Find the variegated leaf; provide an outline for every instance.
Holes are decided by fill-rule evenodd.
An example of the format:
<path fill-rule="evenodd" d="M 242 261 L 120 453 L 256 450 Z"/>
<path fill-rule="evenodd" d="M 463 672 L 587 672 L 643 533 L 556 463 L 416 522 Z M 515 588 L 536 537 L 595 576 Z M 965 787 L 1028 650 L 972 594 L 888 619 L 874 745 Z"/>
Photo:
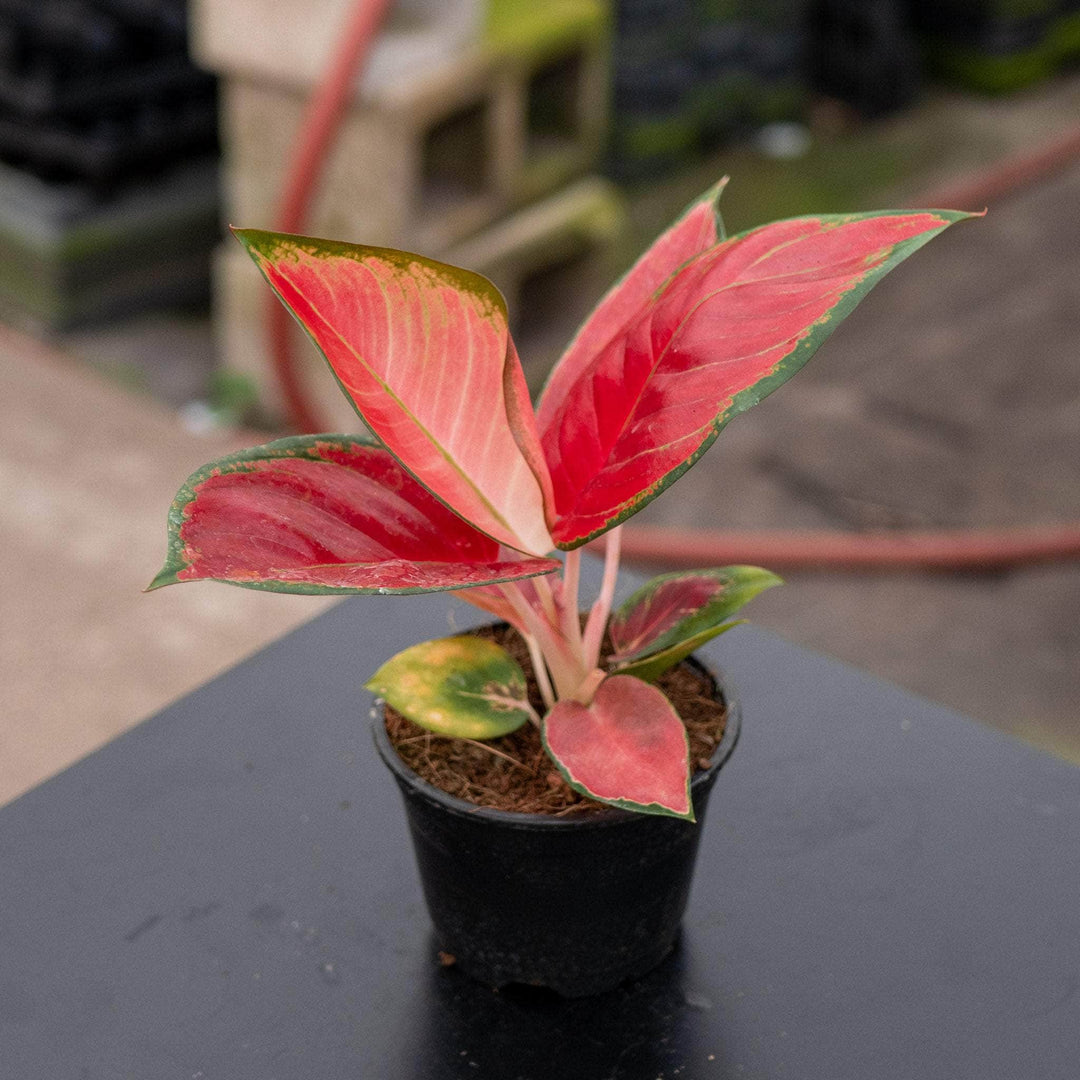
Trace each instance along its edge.
<path fill-rule="evenodd" d="M 587 361 L 577 350 L 566 359 L 567 373 L 556 370 L 540 410 L 540 437 L 552 480 L 556 514 L 551 533 L 560 548 L 574 548 L 633 515 L 695 462 L 732 418 L 755 404 L 797 372 L 881 277 L 950 224 L 970 215 L 943 210 L 808 217 L 773 223 L 732 238 L 695 257 L 675 273 L 655 296 Z"/>
<path fill-rule="evenodd" d="M 650 683 L 654 682 L 663 674 L 681 662 L 710 640 L 745 622 L 745 620 L 733 620 L 706 629 L 662 650 L 623 664 L 614 664 L 614 670 L 620 674 L 631 675 Z"/>
<path fill-rule="evenodd" d="M 589 316 L 554 369 L 541 396 L 538 412 L 541 422 L 557 408 L 558 404 L 574 393 L 577 382 L 603 348 L 646 308 L 657 292 L 676 271 L 692 258 L 713 247 L 724 237 L 717 204 L 727 181 L 726 177 L 688 207 L 681 217 L 656 240 L 625 276 L 607 294 Z"/>
<path fill-rule="evenodd" d="M 533 713 L 527 699 L 526 679 L 520 666 L 506 650 L 486 638 L 464 635 L 421 643 L 403 651 L 384 664 L 366 683 L 366 688 L 383 698 L 396 710 L 419 725 L 440 735 L 474 739 L 493 739 L 512 732 L 529 720 Z"/>
<path fill-rule="evenodd" d="M 781 584 L 781 579 L 771 572 L 758 567 L 741 565 L 701 570 L 674 572 L 656 577 L 634 592 L 613 614 L 609 626 L 613 650 L 610 660 L 620 666 L 677 645 L 723 623 L 754 597 L 765 590 Z"/>
<path fill-rule="evenodd" d="M 565 778 L 576 790 L 608 804 L 642 812 L 694 819 L 689 786 L 690 774 L 686 728 L 666 697 L 655 687 L 628 675 L 613 675 L 602 681 L 589 706 L 573 700 L 559 700 L 545 718 L 542 730 L 545 747 Z"/>
<path fill-rule="evenodd" d="M 542 555 L 553 547 L 545 520 L 550 484 L 520 363 L 508 332 L 505 302 L 495 287 L 482 276 L 406 252 L 242 229 L 236 233 L 268 281 L 326 357 L 346 395 L 382 443 L 424 486 L 482 532 L 515 549 Z"/>
<path fill-rule="evenodd" d="M 193 474 L 179 492 L 169 513 L 169 546 L 166 564 L 150 586 L 154 588 L 180 581 L 213 580 L 273 591 L 303 593 L 394 593 L 457 589 L 471 585 L 518 579 L 559 569 L 558 560 L 501 557 L 499 545 L 455 515 L 408 475 L 386 450 L 345 435 L 321 435 L 284 439 L 212 462 Z"/>

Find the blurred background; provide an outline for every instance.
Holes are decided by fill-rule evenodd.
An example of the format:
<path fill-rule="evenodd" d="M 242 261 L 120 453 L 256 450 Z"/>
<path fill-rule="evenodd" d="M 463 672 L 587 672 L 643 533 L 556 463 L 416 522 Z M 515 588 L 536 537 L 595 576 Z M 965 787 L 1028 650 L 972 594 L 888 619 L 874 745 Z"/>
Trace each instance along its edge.
<path fill-rule="evenodd" d="M 0 0 L 0 805 L 326 607 L 328 601 L 198 585 L 140 594 L 163 560 L 167 504 L 190 470 L 217 455 L 294 430 L 357 430 L 357 420 L 306 340 L 269 319 L 265 286 L 224 225 L 275 228 L 414 250 L 487 273 L 507 296 L 519 349 L 534 391 L 590 306 L 690 199 L 729 174 L 722 207 L 729 233 L 792 214 L 919 206 L 990 211 L 946 233 L 882 284 L 793 384 L 732 425 L 696 467 L 633 523 L 673 531 L 641 539 L 641 567 L 665 567 L 688 529 L 743 536 L 739 559 L 775 566 L 790 583 L 754 602 L 753 621 L 1080 762 L 1080 214 L 1080 0 L 395 0 Z M 806 533 L 897 537 L 950 529 L 942 566 L 833 565 Z M 1040 543 L 1037 560 L 1004 551 L 999 537 L 959 567 L 954 557 L 986 533 L 1020 529 Z"/>

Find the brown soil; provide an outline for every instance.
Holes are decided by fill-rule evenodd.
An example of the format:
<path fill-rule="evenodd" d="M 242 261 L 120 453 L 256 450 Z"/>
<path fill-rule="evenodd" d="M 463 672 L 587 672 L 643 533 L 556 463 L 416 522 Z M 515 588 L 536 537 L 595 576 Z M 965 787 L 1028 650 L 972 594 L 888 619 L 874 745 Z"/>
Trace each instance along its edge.
<path fill-rule="evenodd" d="M 426 781 L 448 793 L 481 806 L 510 811 L 561 816 L 607 809 L 604 805 L 577 793 L 567 784 L 543 749 L 538 729 L 531 723 L 502 738 L 485 742 L 439 736 L 425 730 L 386 705 L 386 729 L 402 760 Z M 723 733 L 727 714 L 726 705 L 716 700 L 713 680 L 689 664 L 681 664 L 656 681 L 686 725 L 691 759 L 696 771 L 706 768 Z M 493 638 L 513 654 L 528 675 L 531 703 L 542 716 L 544 709 L 525 644 L 515 630 L 505 627 L 486 627 L 474 632 Z"/>

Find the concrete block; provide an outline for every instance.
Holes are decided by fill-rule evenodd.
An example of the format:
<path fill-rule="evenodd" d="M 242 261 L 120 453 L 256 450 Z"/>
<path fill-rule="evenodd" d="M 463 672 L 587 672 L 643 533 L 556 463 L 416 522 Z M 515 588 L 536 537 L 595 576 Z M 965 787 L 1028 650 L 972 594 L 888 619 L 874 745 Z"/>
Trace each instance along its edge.
<path fill-rule="evenodd" d="M 198 64 L 217 73 L 279 83 L 300 90 L 312 87 L 326 68 L 355 0 L 190 0 L 191 53 Z M 397 0 L 390 9 L 358 81 L 358 91 L 368 95 L 396 82 L 410 80 L 416 73 L 452 57 L 482 36 L 487 5 L 486 0 Z"/>
<path fill-rule="evenodd" d="M 353 108 L 339 130 L 324 166 L 305 229 L 308 233 L 363 243 L 436 251 L 476 230 L 497 216 L 502 203 L 493 186 L 492 144 L 492 109 L 480 72 L 469 78 L 462 77 L 443 98 L 443 116 L 430 123 L 426 109 Z M 226 153 L 224 195 L 229 219 L 244 226 L 271 227 L 276 217 L 286 167 L 305 112 L 302 96 L 275 85 L 231 80 L 222 87 L 222 132 Z"/>
<path fill-rule="evenodd" d="M 601 154 L 607 114 L 607 17 L 603 4 L 581 0 L 553 5 L 543 21 L 529 20 L 516 33 L 491 36 L 404 79 L 357 91 L 328 158 L 306 232 L 438 253 L 502 216 L 587 172 Z M 226 156 L 226 203 L 232 221 L 265 226 L 274 220 L 285 172 L 303 116 L 305 94 L 295 84 L 242 74 L 226 76 L 222 92 L 222 127 Z"/>
<path fill-rule="evenodd" d="M 480 272 L 494 282 L 507 300 L 512 331 L 531 392 L 536 396 L 552 367 L 585 317 L 611 284 L 619 268 L 627 221 L 623 202 L 614 185 L 598 177 L 587 177 L 543 200 L 512 215 L 444 253 L 445 261 Z"/>

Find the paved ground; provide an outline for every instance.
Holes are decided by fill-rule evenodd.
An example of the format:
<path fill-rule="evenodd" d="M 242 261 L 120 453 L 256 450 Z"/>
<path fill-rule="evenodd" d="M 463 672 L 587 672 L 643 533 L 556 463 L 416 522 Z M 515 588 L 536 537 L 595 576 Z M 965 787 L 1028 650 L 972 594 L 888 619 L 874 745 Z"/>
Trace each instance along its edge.
<path fill-rule="evenodd" d="M 164 559 L 166 510 L 173 493 L 196 466 L 237 446 L 237 436 L 192 437 L 166 407 L 107 382 L 70 360 L 0 328 L 0 606 L 0 650 L 3 696 L 0 718 L 0 804 L 66 765 L 322 609 L 325 601 L 195 585 L 145 595 L 141 592 Z"/>
<path fill-rule="evenodd" d="M 727 430 L 705 458 L 641 518 L 654 524 L 787 529 L 1031 524 L 1080 520 L 1080 171 L 1079 164 L 992 204 L 987 218 L 951 229 L 884 282 L 797 379 Z M 183 429 L 172 412 L 16 335 L 1 333 L 0 343 L 0 543 L 3 584 L 0 635 L 5 704 L 0 720 L 0 804 L 323 607 L 321 601 L 194 585 L 144 596 L 139 591 L 161 562 L 166 501 L 191 468 L 249 436 L 198 438 Z M 755 603 L 754 621 L 1080 761 L 1080 566 L 1072 563 L 995 575 L 801 574 Z M 122 374 L 151 370 L 150 384 L 175 401 L 191 392 L 211 358 L 206 321 L 188 317 L 81 335 L 68 343 L 83 356 Z M 1075 119 L 1080 79 L 1013 104 L 981 103 L 962 122 L 1002 140 L 997 152 L 1050 137 Z M 658 197 L 643 193 L 633 204 L 642 229 L 671 215 Z M 919 118 L 895 121 L 892 146 L 918 145 Z M 963 172 L 970 156 L 922 172 L 936 187 Z M 692 176 L 670 185 L 664 201 L 679 200 L 702 185 Z M 932 123 L 935 105 L 919 121 L 931 145 L 952 153 Z M 734 198 L 729 224 L 757 209 Z"/>

